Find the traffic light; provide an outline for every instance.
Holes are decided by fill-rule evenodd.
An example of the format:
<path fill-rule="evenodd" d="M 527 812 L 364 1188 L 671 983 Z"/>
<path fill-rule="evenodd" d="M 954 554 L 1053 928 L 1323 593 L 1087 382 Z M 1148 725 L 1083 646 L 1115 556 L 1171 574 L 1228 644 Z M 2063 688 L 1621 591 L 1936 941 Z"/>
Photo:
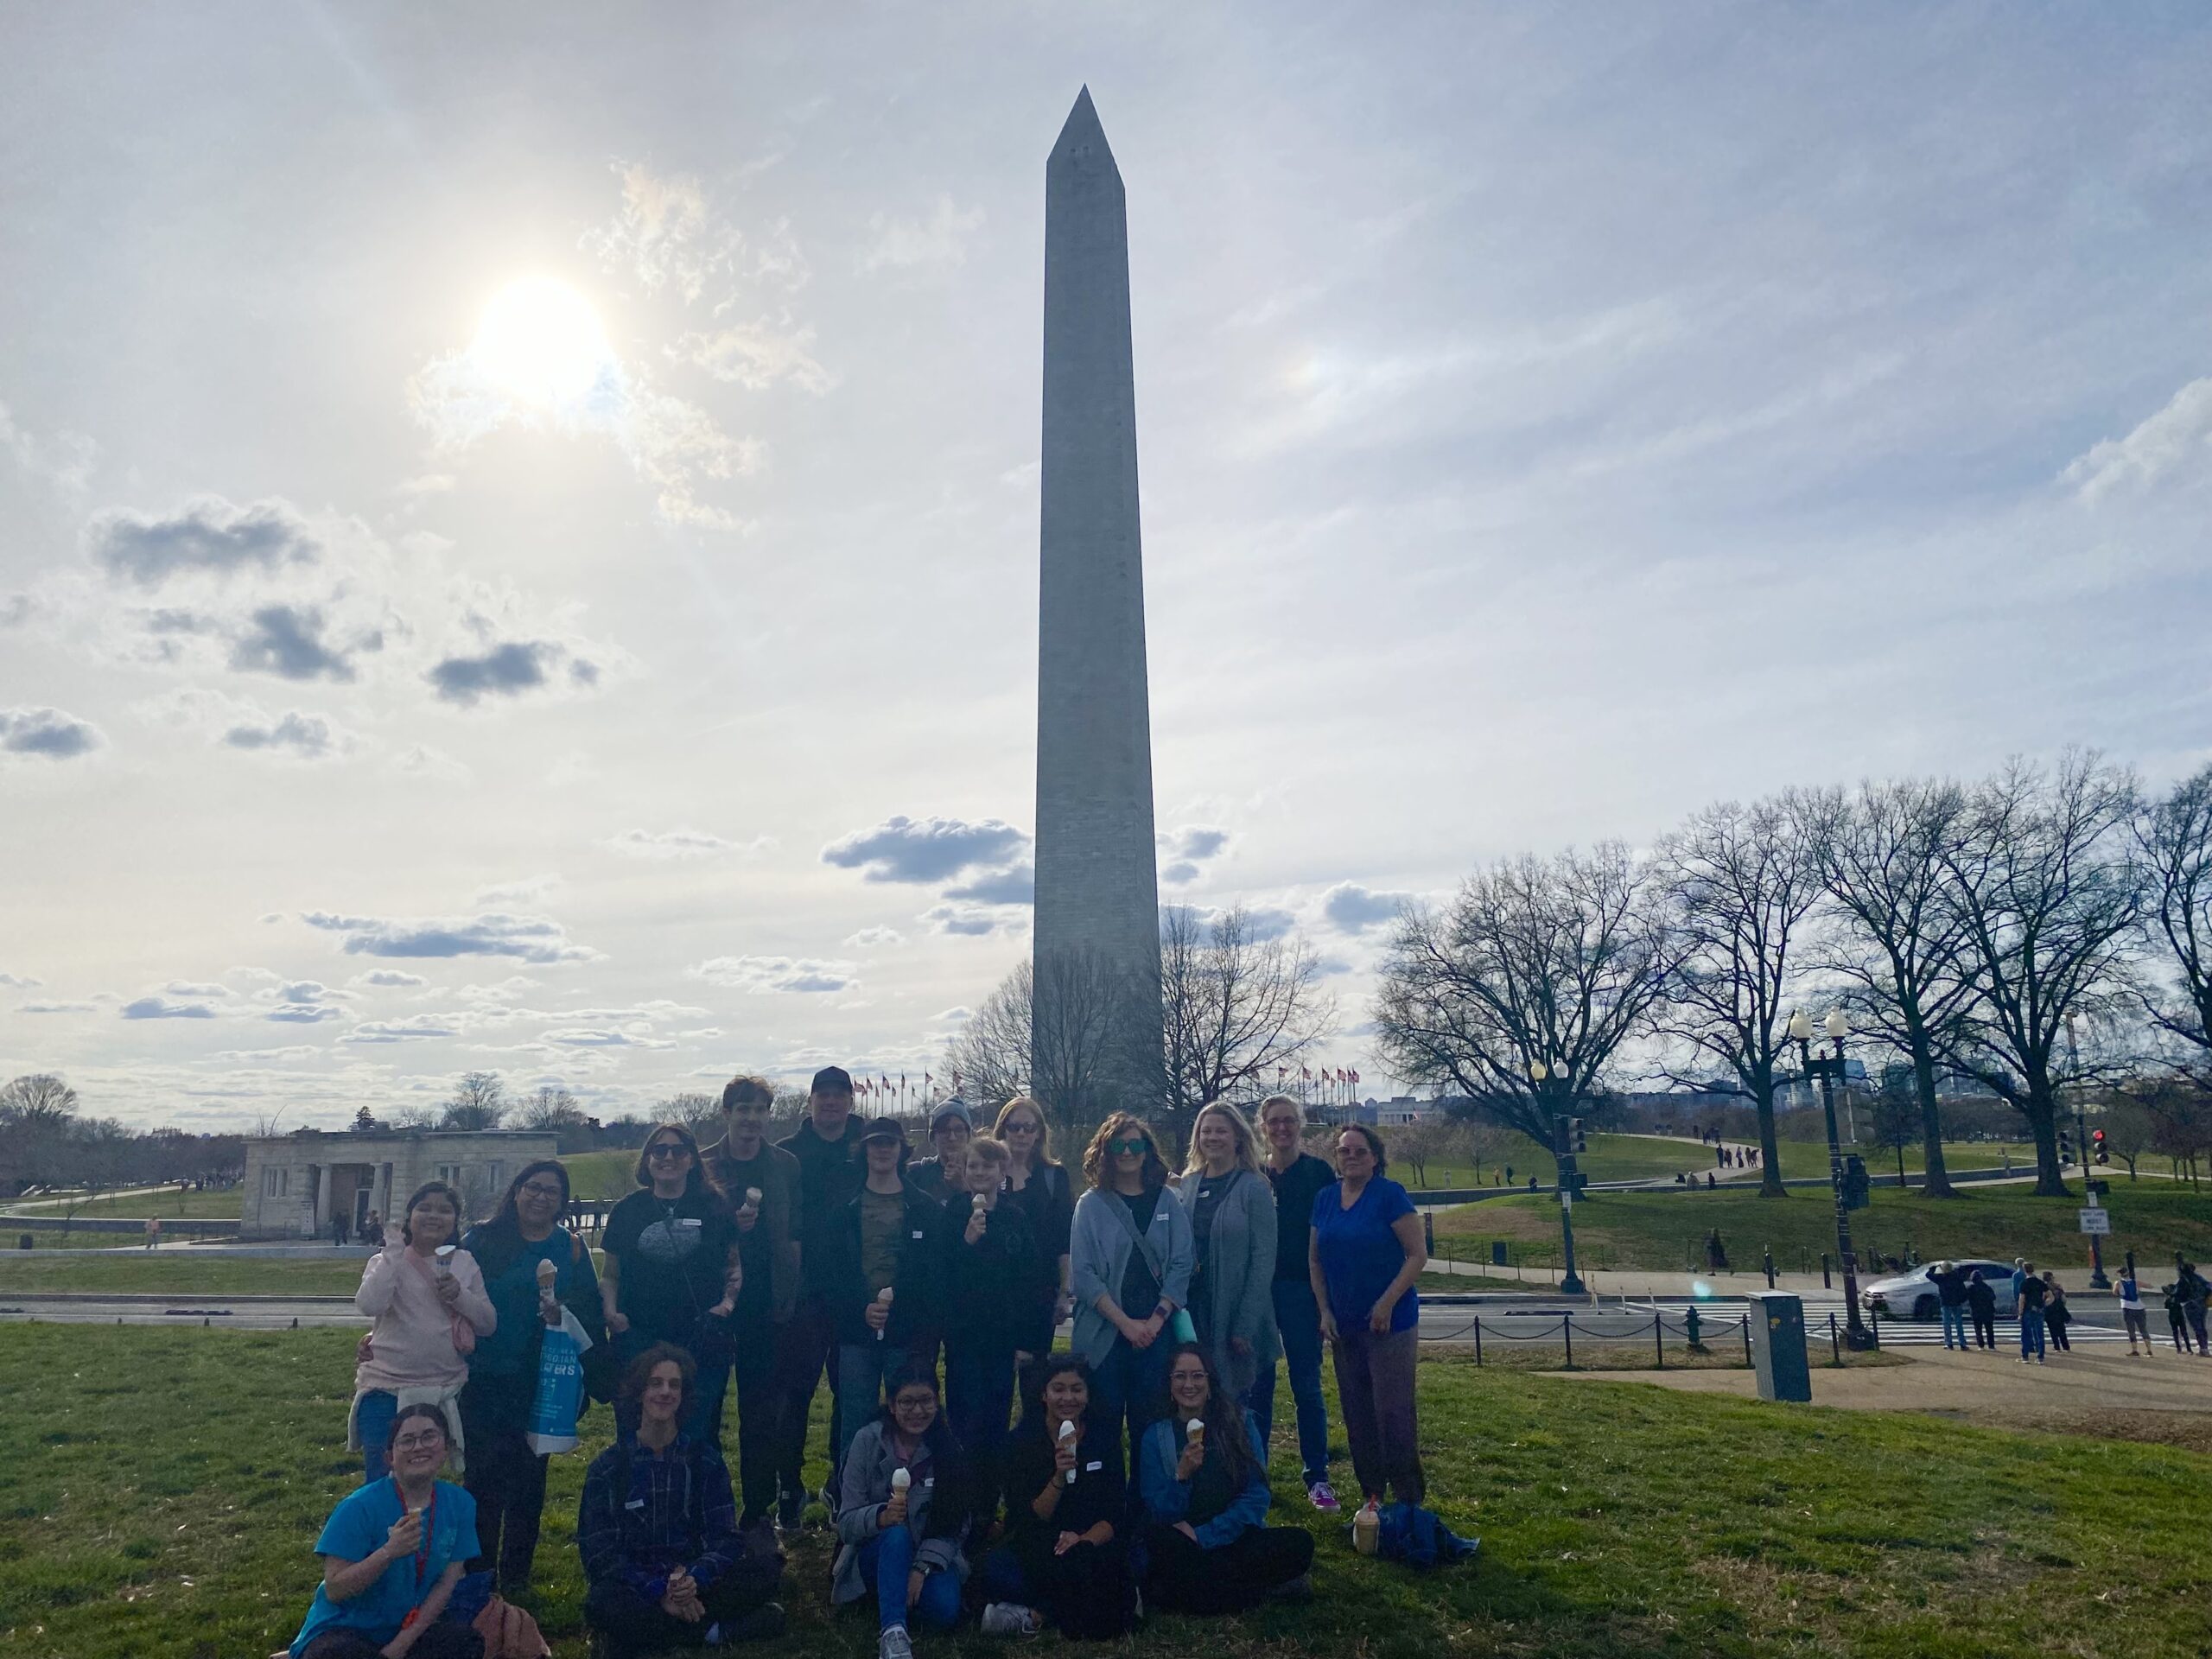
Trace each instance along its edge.
<path fill-rule="evenodd" d="M 2107 1133 L 2101 1127 L 2091 1131 L 2091 1140 L 2095 1164 L 2105 1165 L 2110 1160 L 2107 1145 Z"/>
<path fill-rule="evenodd" d="M 1846 1156 L 1843 1177 L 1843 1188 L 1846 1210 L 1866 1209 L 1870 1203 L 1871 1182 L 1863 1158 L 1854 1154 Z"/>
<path fill-rule="evenodd" d="M 2058 1132 L 2058 1147 L 2062 1165 L 2072 1162 L 2072 1147 L 2070 1136 L 2068 1131 L 2063 1126 Z"/>
<path fill-rule="evenodd" d="M 1568 1119 L 1568 1145 L 1571 1151 L 1578 1155 L 1587 1151 L 1583 1117 L 1575 1116 Z"/>

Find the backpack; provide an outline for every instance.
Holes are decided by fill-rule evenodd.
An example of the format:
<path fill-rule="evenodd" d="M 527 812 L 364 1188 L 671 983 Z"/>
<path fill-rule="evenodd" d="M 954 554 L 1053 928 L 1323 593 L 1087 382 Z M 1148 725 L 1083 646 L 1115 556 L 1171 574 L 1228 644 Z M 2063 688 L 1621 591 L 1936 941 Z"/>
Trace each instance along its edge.
<path fill-rule="evenodd" d="M 1479 1548 L 1480 1539 L 1459 1536 L 1452 1532 L 1433 1511 L 1400 1501 L 1382 1506 L 1378 1512 L 1377 1557 L 1427 1570 L 1442 1562 L 1452 1562 L 1472 1557 Z"/>

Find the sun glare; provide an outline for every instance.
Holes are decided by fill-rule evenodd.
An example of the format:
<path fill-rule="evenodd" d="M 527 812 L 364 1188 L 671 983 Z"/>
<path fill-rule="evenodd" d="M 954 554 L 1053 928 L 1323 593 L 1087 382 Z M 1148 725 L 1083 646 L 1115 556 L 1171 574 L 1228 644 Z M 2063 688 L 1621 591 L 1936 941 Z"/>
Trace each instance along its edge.
<path fill-rule="evenodd" d="M 469 353 L 486 382 L 519 404 L 558 411 L 582 404 L 614 365 L 613 355 L 596 313 L 581 293 L 554 278 L 534 275 L 512 283 L 493 297 L 486 308 Z"/>

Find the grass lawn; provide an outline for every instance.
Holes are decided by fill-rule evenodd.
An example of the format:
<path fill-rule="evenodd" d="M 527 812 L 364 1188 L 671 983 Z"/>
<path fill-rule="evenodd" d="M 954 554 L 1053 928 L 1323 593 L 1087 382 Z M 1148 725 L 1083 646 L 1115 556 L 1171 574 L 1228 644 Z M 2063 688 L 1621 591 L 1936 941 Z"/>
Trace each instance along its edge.
<path fill-rule="evenodd" d="M 1606 1194 L 1576 1204 L 1573 1218 L 1580 1265 L 1679 1271 L 1703 1266 L 1702 1243 L 1708 1230 L 1718 1227 L 1736 1268 L 1755 1269 L 1762 1247 L 1771 1245 L 1783 1270 L 1796 1270 L 1804 1258 L 1834 1248 L 1833 1211 L 1825 1192 L 1799 1190 L 1779 1200 L 1725 1187 L 1711 1192 Z M 1910 1243 L 1927 1259 L 1945 1255 L 2026 1255 L 2062 1270 L 2088 1264 L 2088 1242 L 2077 1230 L 2078 1198 L 2034 1198 L 2024 1185 L 1966 1189 L 1962 1198 L 1944 1200 L 1878 1186 L 1869 1209 L 1852 1212 L 1854 1245 L 1863 1255 L 1874 1249 L 1902 1256 Z M 2164 1182 L 2129 1184 L 2115 1182 L 2105 1204 L 2113 1213 L 2113 1230 L 2104 1244 L 2107 1263 L 2116 1267 L 2125 1249 L 2136 1249 L 2146 1274 L 2155 1275 L 2177 1249 L 2201 1261 L 2212 1254 L 2212 1194 L 2196 1194 Z M 1515 1241 L 1514 1260 L 1558 1244 L 1558 1202 L 1543 1194 L 1459 1206 L 1437 1217 L 1440 1247 L 1447 1236 L 1461 1238 L 1484 1255 L 1491 1238 Z"/>
<path fill-rule="evenodd" d="M 2011 1141 L 1944 1142 L 1946 1168 L 1954 1171 L 2004 1168 L 2008 1153 L 2012 1169 L 2033 1173 L 2037 1156 L 2031 1141 Z M 1824 1178 L 1829 1173 L 1826 1142 L 1784 1141 L 1778 1143 L 1781 1167 L 1785 1179 Z M 1896 1150 L 1886 1147 L 1847 1147 L 1858 1152 L 1872 1174 L 1896 1176 L 1897 1163 Z M 1909 1177 L 1922 1173 L 1926 1161 L 1917 1141 L 1904 1148 L 1904 1164 Z"/>
<path fill-rule="evenodd" d="M 1693 1141 L 1624 1135 L 1592 1135 L 1577 1166 L 1598 1182 L 1666 1177 L 1712 1165 L 1713 1153 Z M 1394 1154 L 1390 1174 L 1414 1190 L 1493 1185 L 1492 1171 L 1511 1166 L 1516 1185 L 1524 1183 L 1532 1172 L 1546 1185 L 1553 1179 L 1554 1166 L 1550 1153 L 1517 1134 L 1510 1138 L 1504 1151 L 1479 1168 L 1432 1160 L 1426 1166 L 1426 1182 L 1415 1182 L 1410 1163 Z"/>
<path fill-rule="evenodd" d="M 142 1293 L 207 1295 L 239 1294 L 351 1295 L 360 1285 L 364 1263 L 358 1260 L 298 1260 L 140 1251 L 0 1251 L 0 1298 L 11 1291 Z"/>
<path fill-rule="evenodd" d="M 173 1187 L 160 1192 L 95 1198 L 77 1208 L 73 1218 L 120 1217 L 141 1219 L 151 1214 L 168 1218 L 237 1221 L 240 1215 L 240 1189 L 179 1192 Z M 68 1212 L 67 1205 L 47 1205 L 30 1199 L 16 1207 L 22 1218 L 59 1224 Z"/>
<path fill-rule="evenodd" d="M 569 1171 L 573 1196 L 578 1198 L 617 1199 L 636 1190 L 635 1172 L 639 1154 L 636 1150 L 607 1150 L 566 1155 L 560 1160 Z"/>
<path fill-rule="evenodd" d="M 1548 1379 L 1439 1359 L 1421 1367 L 1422 1427 L 1433 1501 L 1459 1529 L 1484 1535 L 1478 1562 L 1425 1576 L 1354 1557 L 1339 1526 L 1321 1527 L 1315 1602 L 1218 1622 L 1156 1618 L 1130 1646 L 1141 1654 L 1359 1654 L 1371 1659 L 1427 1659 L 1435 1655 L 1989 1655 L 2058 1652 L 2151 1659 L 2201 1652 L 2200 1609 L 2212 1587 L 2200 1533 L 2212 1458 L 2169 1447 L 2024 1434 L 1889 1414 L 1852 1414 Z M 0 1655 L 8 1659 L 240 1659 L 289 1641 L 317 1574 L 310 1545 L 330 1507 L 359 1478 L 342 1441 L 352 1337 L 331 1332 L 263 1334 L 22 1326 L 0 1341 Z M 585 1459 L 555 1459 L 534 1605 L 560 1659 L 583 1655 L 572 1516 Z M 873 1621 L 828 1613 L 822 1533 L 799 1545 L 786 1594 L 793 1633 L 766 1653 L 864 1658 L 874 1652 Z M 1005 1654 L 970 1628 L 927 1644 L 933 1653 Z M 1294 1497 L 1276 1516 L 1295 1525 L 1312 1515 Z"/>

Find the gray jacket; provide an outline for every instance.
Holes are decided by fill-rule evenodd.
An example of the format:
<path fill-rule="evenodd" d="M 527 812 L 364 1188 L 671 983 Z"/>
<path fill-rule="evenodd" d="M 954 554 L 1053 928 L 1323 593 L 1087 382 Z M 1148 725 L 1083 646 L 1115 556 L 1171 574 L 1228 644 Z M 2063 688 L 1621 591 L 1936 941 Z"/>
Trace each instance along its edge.
<path fill-rule="evenodd" d="M 1262 1369 L 1271 1366 L 1281 1351 L 1271 1293 L 1277 1247 L 1277 1222 L 1272 1190 L 1264 1175 L 1243 1170 L 1213 1211 L 1203 1268 L 1205 1318 L 1198 1325 L 1198 1334 L 1227 1391 L 1241 1401 Z M 1198 1191 L 1216 1179 L 1201 1173 L 1183 1178 L 1185 1202 L 1194 1206 Z M 1240 1358 L 1230 1351 L 1230 1339 L 1240 1338 L 1250 1345 L 1251 1353 Z"/>
<path fill-rule="evenodd" d="M 1118 1300 L 1133 1244 L 1125 1201 L 1113 1192 L 1093 1189 L 1084 1193 L 1075 1206 L 1070 1246 L 1071 1285 L 1076 1303 L 1071 1345 L 1095 1368 L 1104 1362 L 1120 1333 L 1094 1306 L 1102 1294 Z M 1162 1299 L 1178 1310 L 1187 1306 L 1195 1249 L 1188 1215 L 1173 1187 L 1163 1188 L 1147 1235 L 1163 1261 L 1165 1271 L 1160 1276 Z M 1148 1318 L 1152 1309 L 1123 1309 L 1133 1319 Z"/>
<path fill-rule="evenodd" d="M 840 1545 L 833 1566 L 832 1602 L 841 1605 L 861 1599 L 873 1591 L 859 1564 L 860 1546 L 879 1535 L 879 1512 L 891 1497 L 891 1477 L 898 1463 L 889 1427 L 879 1418 L 864 1426 L 855 1435 L 842 1465 L 834 1525 Z M 906 1529 L 918 1540 L 914 1565 L 922 1571 L 950 1571 L 963 1584 L 969 1569 L 958 1536 L 928 1536 L 930 1514 L 937 1495 L 937 1471 L 925 1443 L 911 1465 Z"/>

